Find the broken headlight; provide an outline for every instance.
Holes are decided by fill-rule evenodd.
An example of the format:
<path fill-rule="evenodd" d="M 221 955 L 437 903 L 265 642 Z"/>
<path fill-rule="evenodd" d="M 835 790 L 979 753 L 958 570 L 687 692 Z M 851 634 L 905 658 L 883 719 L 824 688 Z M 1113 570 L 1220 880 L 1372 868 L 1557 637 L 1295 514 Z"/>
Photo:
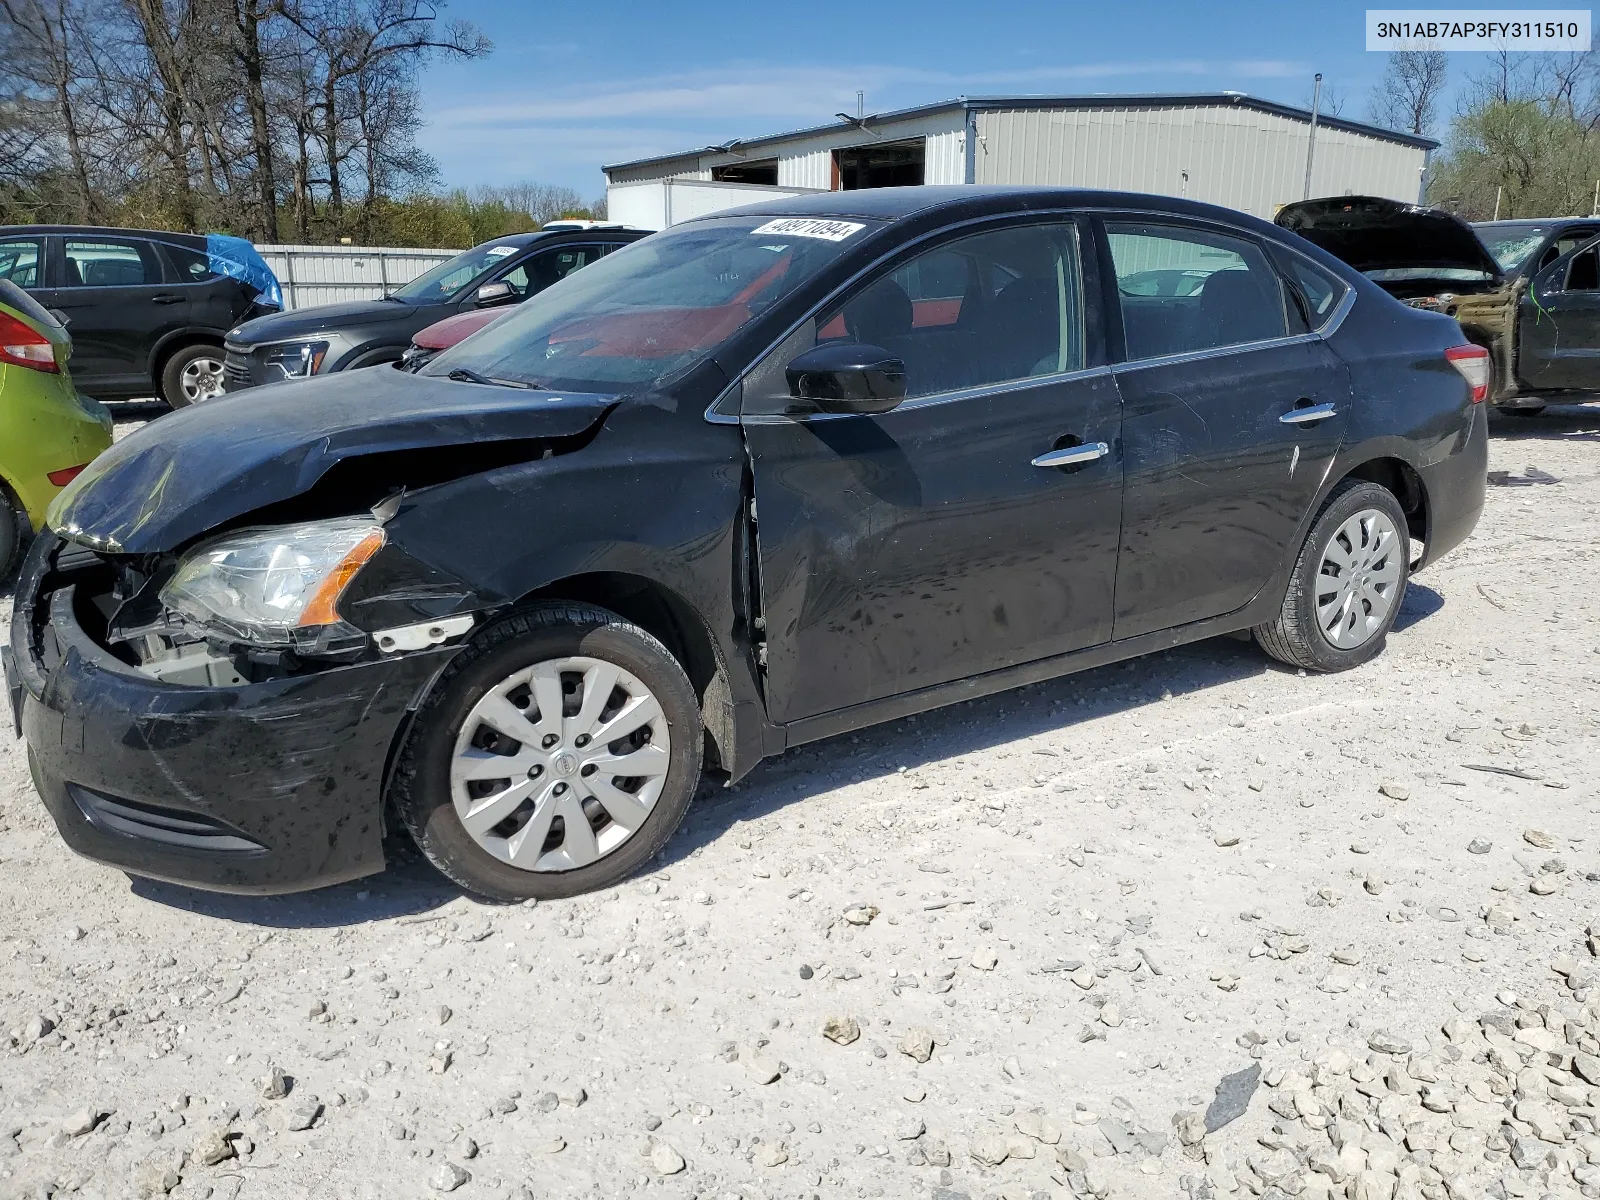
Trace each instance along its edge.
<path fill-rule="evenodd" d="M 383 528 L 369 518 L 350 518 L 279 527 L 244 530 L 202 544 L 184 558 L 160 594 L 164 604 L 190 622 L 212 632 L 254 645 L 277 647 L 309 647 L 326 627 L 343 625 L 337 609 L 339 598 L 359 570 L 385 543 Z"/>

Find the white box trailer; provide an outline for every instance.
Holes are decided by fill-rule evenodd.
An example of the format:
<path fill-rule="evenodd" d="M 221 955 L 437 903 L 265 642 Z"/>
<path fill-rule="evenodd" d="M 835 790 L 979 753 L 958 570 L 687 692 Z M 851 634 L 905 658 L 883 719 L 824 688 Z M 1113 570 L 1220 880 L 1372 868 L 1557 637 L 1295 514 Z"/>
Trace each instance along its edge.
<path fill-rule="evenodd" d="M 608 183 L 607 192 L 607 217 L 610 222 L 657 231 L 679 222 L 768 200 L 794 197 L 826 190 L 672 177 L 645 181 Z"/>

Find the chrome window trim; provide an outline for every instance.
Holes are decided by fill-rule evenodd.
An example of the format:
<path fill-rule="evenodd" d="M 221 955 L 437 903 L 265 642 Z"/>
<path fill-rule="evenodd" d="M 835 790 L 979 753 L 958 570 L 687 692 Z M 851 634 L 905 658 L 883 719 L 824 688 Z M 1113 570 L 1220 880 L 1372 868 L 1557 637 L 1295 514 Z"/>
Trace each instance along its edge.
<path fill-rule="evenodd" d="M 1068 383 L 1111 374 L 1113 369 L 1110 365 L 1093 367 L 965 388 L 908 399 L 880 416 L 887 416 L 904 411 L 994 395 L 1003 395 L 1033 387 Z M 852 418 L 862 414 L 819 412 L 788 414 L 758 414 L 730 419 L 720 413 L 713 419 L 714 423 L 749 424 L 774 424 Z"/>
<path fill-rule="evenodd" d="M 1101 367 L 941 394 L 909 400 L 892 411 L 932 401 L 942 402 L 1026 386 L 1047 380 L 1063 382 L 1100 373 L 1115 375 L 1129 369 L 1194 361 L 1273 346 L 1325 340 L 1337 332 L 1356 302 L 1357 289 L 1346 279 L 1339 279 L 1345 290 L 1331 317 L 1318 329 L 1305 333 L 1153 358 L 1126 360 Z M 745 378 L 805 322 L 814 318 L 834 299 L 892 258 L 951 232 L 979 224 L 1004 222 L 1004 217 L 991 214 L 937 229 L 874 259 L 771 341 L 705 410 L 704 419 L 713 424 L 769 423 L 846 416 L 854 414 L 764 414 L 750 417 L 716 411 L 729 398 L 741 398 Z M 1201 217 L 1137 208 L 1060 208 L 1029 211 L 1018 224 L 1060 223 L 1085 217 L 1102 220 L 1133 217 L 1201 227 L 1259 243 L 1265 239 L 1254 232 Z M 1274 240 L 1273 244 L 1299 256 L 1323 272 L 1327 269 L 1286 243 Z M 1289 286 L 1268 255 L 1268 261 L 1284 286 Z M 1085 250 L 1080 238 L 1079 245 L 1080 260 Z"/>

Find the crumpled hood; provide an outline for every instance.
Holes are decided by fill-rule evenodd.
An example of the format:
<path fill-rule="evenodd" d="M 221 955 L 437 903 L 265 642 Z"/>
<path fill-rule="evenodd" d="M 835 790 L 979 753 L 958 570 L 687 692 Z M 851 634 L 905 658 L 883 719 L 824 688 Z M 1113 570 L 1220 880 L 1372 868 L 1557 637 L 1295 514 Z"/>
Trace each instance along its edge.
<path fill-rule="evenodd" d="M 248 346 L 279 342 L 351 326 L 403 320 L 426 322 L 442 309 L 439 305 L 420 306 L 398 301 L 374 300 L 329 304 L 274 313 L 252 319 L 229 331 L 226 339 L 235 345 Z"/>
<path fill-rule="evenodd" d="M 248 513 L 305 493 L 336 463 L 364 455 L 515 440 L 568 438 L 587 432 L 618 402 L 616 396 L 493 387 L 376 368 L 224 396 L 159 418 L 120 441 L 94 461 L 55 501 L 48 516 L 48 526 L 67 537 L 111 552 L 150 553 L 174 550 L 198 535 Z"/>
<path fill-rule="evenodd" d="M 1323 198 L 1288 204 L 1274 218 L 1276 224 L 1303 237 L 1362 272 L 1386 269 L 1465 269 L 1485 272 L 1492 280 L 1501 277 L 1499 266 L 1468 224 L 1450 213 L 1376 197 L 1345 196 Z"/>

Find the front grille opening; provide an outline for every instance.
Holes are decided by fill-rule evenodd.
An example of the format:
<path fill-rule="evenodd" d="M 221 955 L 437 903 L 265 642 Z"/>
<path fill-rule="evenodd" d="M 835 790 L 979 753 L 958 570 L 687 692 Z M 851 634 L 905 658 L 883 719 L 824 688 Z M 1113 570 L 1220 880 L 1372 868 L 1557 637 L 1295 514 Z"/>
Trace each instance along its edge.
<path fill-rule="evenodd" d="M 172 809 L 117 797 L 78 784 L 67 783 L 67 791 L 87 819 L 96 826 L 106 831 L 175 847 L 223 853 L 252 854 L 265 853 L 267 848 L 226 823 L 199 813 Z"/>

